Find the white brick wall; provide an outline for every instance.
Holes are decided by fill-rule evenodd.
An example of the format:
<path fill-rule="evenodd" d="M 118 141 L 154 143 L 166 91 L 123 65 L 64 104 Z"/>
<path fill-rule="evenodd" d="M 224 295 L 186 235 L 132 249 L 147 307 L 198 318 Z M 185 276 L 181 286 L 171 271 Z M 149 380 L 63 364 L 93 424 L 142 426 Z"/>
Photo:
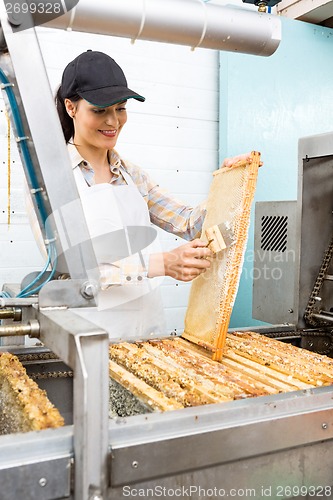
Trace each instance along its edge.
<path fill-rule="evenodd" d="M 86 49 L 101 50 L 112 56 L 123 68 L 129 82 L 129 86 L 146 97 L 144 104 L 133 101 L 128 103 L 129 118 L 117 147 L 120 153 L 146 170 L 164 187 L 170 190 L 174 195 L 188 203 L 195 204 L 206 198 L 212 171 L 218 167 L 218 52 L 200 48 L 193 52 L 189 47 L 142 41 L 136 41 L 134 45 L 127 39 L 38 28 L 38 35 L 51 86 L 54 91 L 59 83 L 64 66 L 77 55 Z M 10 225 L 7 224 L 8 186 L 7 124 L 2 100 L 0 100 L 0 239 L 1 243 L 0 288 L 4 282 L 19 282 L 27 274 L 42 267 L 43 261 L 33 239 L 26 217 L 22 190 L 23 174 L 15 143 L 11 140 L 11 191 L 10 195 L 11 215 Z M 187 301 L 189 285 L 166 279 L 163 290 L 169 330 L 182 330 Z M 182 242 L 164 232 L 162 237 L 165 248 L 176 246 Z"/>

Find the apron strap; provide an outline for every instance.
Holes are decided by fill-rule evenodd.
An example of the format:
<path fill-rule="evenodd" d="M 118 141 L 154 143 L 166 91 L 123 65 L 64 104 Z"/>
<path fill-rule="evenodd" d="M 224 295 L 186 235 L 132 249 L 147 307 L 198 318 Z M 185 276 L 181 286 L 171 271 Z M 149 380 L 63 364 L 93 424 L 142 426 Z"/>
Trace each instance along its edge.
<path fill-rule="evenodd" d="M 73 172 L 77 187 L 79 191 L 80 192 L 82 192 L 84 190 L 89 188 L 89 186 L 86 181 L 79 165 L 73 169 Z"/>
<path fill-rule="evenodd" d="M 129 185 L 137 187 L 134 182 L 132 178 L 123 166 L 122 164 L 120 167 L 120 170 L 128 186 Z"/>

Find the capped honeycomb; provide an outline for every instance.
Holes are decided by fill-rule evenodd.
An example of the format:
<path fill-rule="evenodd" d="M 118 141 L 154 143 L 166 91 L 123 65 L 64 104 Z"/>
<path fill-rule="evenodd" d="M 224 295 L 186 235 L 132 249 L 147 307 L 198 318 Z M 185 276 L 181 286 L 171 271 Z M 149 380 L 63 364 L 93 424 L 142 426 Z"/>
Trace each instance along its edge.
<path fill-rule="evenodd" d="M 41 390 L 35 382 L 29 378 L 25 369 L 19 360 L 14 354 L 6 353 L 0 353 L 0 434 L 6 434 L 33 431 L 59 427 L 64 425 L 64 420 L 58 410 L 49 400 L 45 391 Z"/>
<path fill-rule="evenodd" d="M 109 346 L 110 359 L 109 366 L 110 377 L 129 391 L 152 411 L 167 411 L 189 407 L 230 401 L 234 400 L 308 389 L 333 384 L 333 359 L 253 332 L 236 332 L 227 334 L 222 362 L 211 360 L 211 352 L 180 337 L 132 343 L 125 342 Z"/>
<path fill-rule="evenodd" d="M 224 225 L 233 235 L 234 243 L 214 253 L 211 262 L 211 267 L 192 281 L 183 337 L 210 350 L 214 360 L 221 361 L 223 354 L 230 319 L 238 288 L 244 257 L 250 221 L 251 206 L 254 198 L 257 177 L 260 164 L 260 153 L 252 152 L 249 160 L 242 160 L 236 163 L 231 167 L 224 167 L 214 172 L 207 202 L 207 212 L 202 230 L 201 239 L 209 244 L 208 235 L 212 233 L 211 229 Z"/>

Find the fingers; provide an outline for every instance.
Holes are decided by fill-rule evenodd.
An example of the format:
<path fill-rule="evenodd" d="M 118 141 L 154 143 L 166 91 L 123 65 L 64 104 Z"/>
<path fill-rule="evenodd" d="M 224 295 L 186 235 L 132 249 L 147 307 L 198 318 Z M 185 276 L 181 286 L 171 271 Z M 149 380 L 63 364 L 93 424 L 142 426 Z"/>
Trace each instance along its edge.
<path fill-rule="evenodd" d="M 181 278 L 177 278 L 186 281 L 190 281 L 192 280 L 204 272 L 210 267 L 211 263 L 208 258 L 212 256 L 211 249 L 207 248 L 206 243 L 199 239 L 197 239 L 184 246 L 183 250 L 181 268 Z"/>
<path fill-rule="evenodd" d="M 201 274 L 198 270 L 191 270 L 193 271 L 185 270 L 187 271 L 183 271 L 183 273 L 178 278 L 179 281 L 188 282 L 192 281 L 196 278 Z"/>
<path fill-rule="evenodd" d="M 207 269 L 211 266 L 211 261 L 207 259 L 201 258 L 190 258 L 185 261 L 184 262 L 185 267 L 192 269 L 198 269 L 199 271 L 203 271 Z"/>
<path fill-rule="evenodd" d="M 212 256 L 212 251 L 207 247 L 207 243 L 199 239 L 196 239 L 190 242 L 190 243 L 183 246 L 184 250 L 184 254 L 189 257 L 193 257 L 199 259 L 206 259 Z"/>
<path fill-rule="evenodd" d="M 181 281 L 185 281 L 186 282 L 191 281 L 200 275 L 205 272 L 206 268 L 205 269 L 201 269 L 196 267 L 183 267 L 179 273 L 178 274 L 177 279 Z"/>
<path fill-rule="evenodd" d="M 192 246 L 193 248 L 206 247 L 207 243 L 198 238 L 196 238 L 189 243 L 183 246 Z"/>
<path fill-rule="evenodd" d="M 182 281 L 191 281 L 210 267 L 211 263 L 209 259 L 212 255 L 211 249 L 207 248 L 206 243 L 198 239 L 196 239 L 171 251 L 164 254 L 164 266 L 166 275 Z"/>
<path fill-rule="evenodd" d="M 251 153 L 247 153 L 243 154 L 228 158 L 225 158 L 222 165 L 222 169 L 223 167 L 227 167 L 229 168 L 236 164 L 237 162 L 241 161 L 245 161 L 251 163 L 252 163 Z M 261 162 L 260 160 L 259 166 L 262 166 L 263 164 L 262 160 Z"/>
<path fill-rule="evenodd" d="M 225 158 L 223 162 L 222 167 L 230 167 L 232 166 L 239 161 L 251 161 L 251 152 L 235 156 L 236 157 Z"/>

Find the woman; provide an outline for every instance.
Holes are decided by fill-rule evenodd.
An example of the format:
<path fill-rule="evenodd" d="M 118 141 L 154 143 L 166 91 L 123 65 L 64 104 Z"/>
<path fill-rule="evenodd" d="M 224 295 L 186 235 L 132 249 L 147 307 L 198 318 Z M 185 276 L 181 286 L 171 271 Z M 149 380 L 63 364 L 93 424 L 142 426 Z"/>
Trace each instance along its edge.
<path fill-rule="evenodd" d="M 162 191 L 157 184 L 153 183 L 146 173 L 133 165 L 122 160 L 114 150 L 120 133 L 127 120 L 126 102 L 130 97 L 143 102 L 143 97 L 128 89 L 126 79 L 121 69 L 113 59 L 104 53 L 93 51 L 88 51 L 80 55 L 65 68 L 61 85 L 57 93 L 56 104 L 71 158 L 74 172 L 80 170 L 87 186 L 103 183 L 108 183 L 115 188 L 126 185 L 130 186 L 135 185 L 137 192 L 144 199 L 145 204 L 139 203 L 141 211 L 147 211 L 152 223 L 183 238 L 194 240 L 169 252 L 163 252 L 162 262 L 150 255 L 147 277 L 166 275 L 182 281 L 190 281 L 207 269 L 210 265 L 208 258 L 211 254 L 205 243 L 198 239 L 205 213 L 201 207 L 194 209 L 180 204 Z"/>
<path fill-rule="evenodd" d="M 142 96 L 128 88 L 126 79 L 122 70 L 112 58 L 102 52 L 88 51 L 81 54 L 68 64 L 63 73 L 62 81 L 57 93 L 56 104 L 69 152 L 74 174 L 87 220 L 88 227 L 93 240 L 100 241 L 99 237 L 129 227 L 150 227 L 151 223 L 176 235 L 192 241 L 167 252 L 151 252 L 150 246 L 143 251 L 119 253 L 123 258 L 108 257 L 111 245 L 104 244 L 104 251 L 97 250 L 103 291 L 99 297 L 99 309 L 112 308 L 112 312 L 120 312 L 117 332 L 123 333 L 129 329 L 136 336 L 163 329 L 158 318 L 162 315 L 157 290 L 152 279 L 161 276 L 169 276 L 177 280 L 190 281 L 210 267 L 211 250 L 199 238 L 205 214 L 203 207 L 192 208 L 179 203 L 163 191 L 139 168 L 119 157 L 115 149 L 119 135 L 127 120 L 126 103 L 128 99 L 145 100 Z"/>

